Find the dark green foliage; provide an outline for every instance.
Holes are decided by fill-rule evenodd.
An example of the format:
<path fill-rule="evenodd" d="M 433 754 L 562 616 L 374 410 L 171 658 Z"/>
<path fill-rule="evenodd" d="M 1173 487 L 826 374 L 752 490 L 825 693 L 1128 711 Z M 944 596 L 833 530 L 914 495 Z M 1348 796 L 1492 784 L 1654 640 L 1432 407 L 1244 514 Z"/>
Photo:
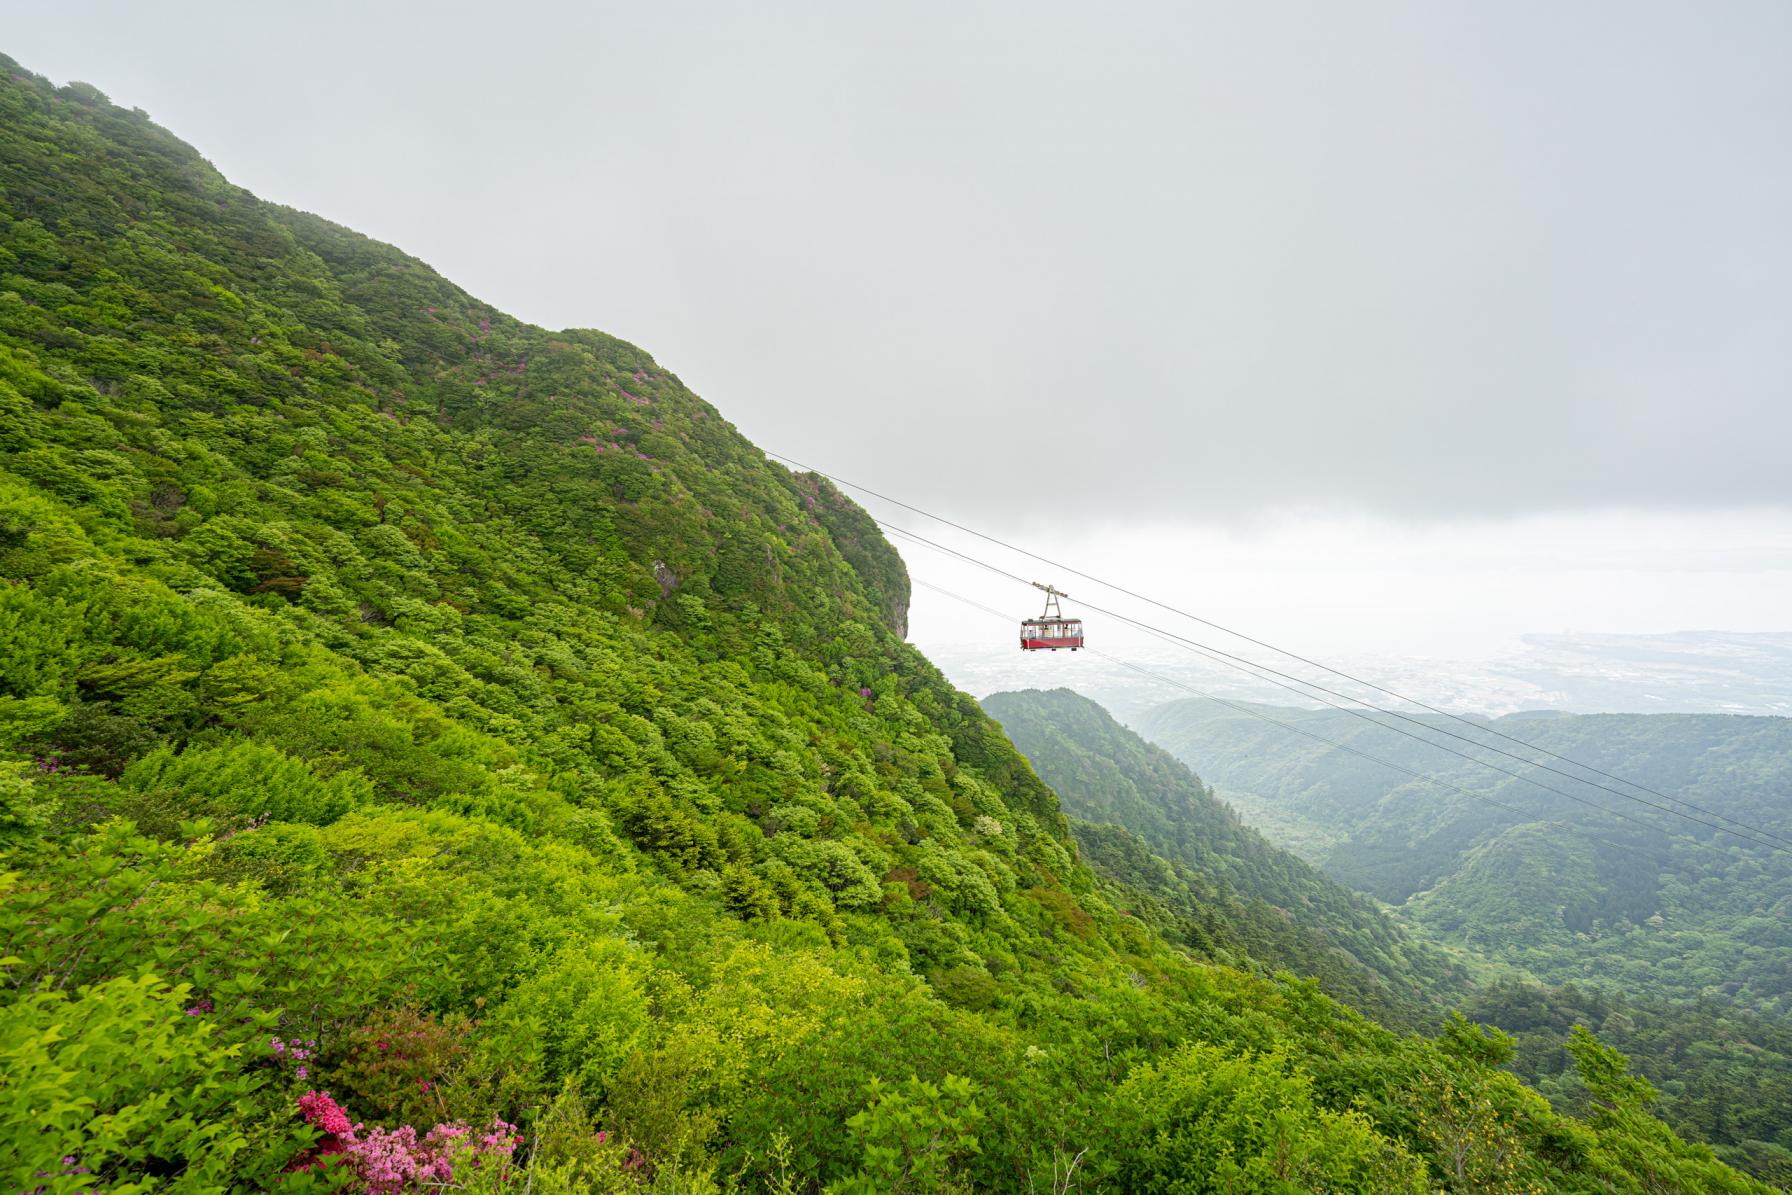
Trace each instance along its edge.
<path fill-rule="evenodd" d="M 1597 1131 L 1610 1156 L 1558 1146 L 1597 1135 L 1458 1049 L 1385 1031 L 1301 981 L 1210 965 L 1109 905 L 1050 790 L 980 709 L 899 638 L 907 579 L 864 515 L 817 482 L 778 469 L 645 353 L 596 331 L 549 332 L 503 317 L 400 251 L 246 195 L 166 132 L 81 85 L 58 89 L 0 59 L 0 943 L 0 1147 L 6 1190 L 307 1190 L 330 1179 L 286 1170 L 309 1142 L 294 1103 L 308 1089 L 331 1091 L 366 1125 L 519 1122 L 533 1190 L 903 1189 L 1032 1190 L 1071 1157 L 1088 1189 L 1120 1189 L 1139 1176 L 1127 1148 L 1142 1108 L 1175 1135 L 1166 1169 L 1230 1146 L 1245 1166 L 1276 1157 L 1282 1136 L 1250 1128 L 1253 1099 L 1291 1125 L 1301 1176 L 1354 1182 L 1369 1158 L 1453 1184 L 1415 1111 L 1440 1108 L 1432 1071 L 1483 1103 L 1533 1101 L 1511 1151 L 1568 1191 L 1623 1190 L 1628 1173 L 1686 1147 L 1640 1111 Z M 1225 1098 L 1177 1058 L 1224 1058 Z"/>

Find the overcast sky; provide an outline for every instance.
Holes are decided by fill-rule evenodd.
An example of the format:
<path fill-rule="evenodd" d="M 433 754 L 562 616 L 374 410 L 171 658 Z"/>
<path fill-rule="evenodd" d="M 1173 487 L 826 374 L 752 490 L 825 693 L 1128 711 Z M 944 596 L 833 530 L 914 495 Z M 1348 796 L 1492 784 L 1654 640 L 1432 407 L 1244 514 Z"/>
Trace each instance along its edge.
<path fill-rule="evenodd" d="M 401 245 L 499 307 L 546 326 L 597 326 L 641 344 L 761 444 L 981 525 L 1224 596 L 1318 650 L 1332 644 L 1340 608 L 1372 607 L 1372 643 L 1546 630 L 1792 629 L 1792 395 L 1792 3 L 973 4 L 87 4 L 10 5 L 0 48 L 58 82 L 82 78 L 176 131 L 243 186 Z M 1264 579 L 1286 568 L 1353 596 L 1327 613 Z M 1520 598 L 1489 595 L 1486 560 L 1502 564 Z M 1257 570 L 1214 585 L 1215 568 Z"/>

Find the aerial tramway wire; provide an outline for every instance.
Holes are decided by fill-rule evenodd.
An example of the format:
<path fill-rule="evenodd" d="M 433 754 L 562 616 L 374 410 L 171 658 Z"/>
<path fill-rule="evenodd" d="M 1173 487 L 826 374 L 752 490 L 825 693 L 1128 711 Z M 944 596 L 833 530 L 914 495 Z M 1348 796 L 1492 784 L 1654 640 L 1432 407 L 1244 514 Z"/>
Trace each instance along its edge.
<path fill-rule="evenodd" d="M 1342 705 L 1303 691 L 1274 678 L 1284 674 L 1207 646 L 1122 614 L 1082 601 L 1082 606 L 1116 619 L 1213 661 L 1246 673 L 1309 700 L 1313 700 L 1467 761 L 1575 802 L 1598 812 L 1630 822 L 1672 839 L 1672 832 L 1641 818 L 1540 781 L 1372 717 L 1365 709 Z M 918 543 L 950 555 L 1020 584 L 1031 585 L 1025 578 L 896 525 L 876 520 L 883 527 Z M 1741 839 L 1751 845 L 1792 853 L 1784 847 L 1630 795 L 1607 790 L 1644 806 Z M 1487 750 L 1498 749 L 1471 741 L 1471 745 Z M 1580 783 L 1591 783 L 1575 777 L 1568 777 Z M 1540 766 L 1520 758 L 1527 766 Z M 1289 678 L 1301 684 L 1311 684 L 1296 678 Z M 1417 724 L 1428 729 L 1434 729 L 1421 722 Z M 1367 706 L 1380 712 L 1393 712 Z"/>
<path fill-rule="evenodd" d="M 1093 654 L 1159 682 L 1174 687 L 1348 753 L 1405 774 L 1421 782 L 1452 790 L 1470 798 L 1529 819 L 1533 817 L 1532 813 L 1439 777 L 1417 770 L 1275 717 L 1247 704 L 1235 702 L 1165 676 L 1096 648 L 1085 648 Z M 1010 615 L 921 579 L 916 579 L 915 583 L 1006 621 Z M 1620 851 L 1632 849 L 1587 829 L 1554 819 L 1544 819 L 1543 823 L 1584 835 Z M 1656 826 L 1647 827 L 1662 833 Z"/>
<path fill-rule="evenodd" d="M 1310 695 L 1274 679 L 1269 673 L 1274 673 L 1274 669 L 1254 670 L 1263 667 L 1250 660 L 1235 664 L 1236 657 L 1157 629 L 1116 614 L 1112 616 L 1129 623 L 1161 640 L 1184 648 L 1213 661 L 1229 666 L 1296 694 L 1318 702 L 1330 708 L 1362 718 L 1371 724 L 1406 736 L 1420 742 L 1545 791 L 1566 797 L 1589 807 L 1633 823 L 1669 837 L 1674 837 L 1670 831 L 1615 808 L 1607 807 L 1563 790 L 1553 785 L 1540 782 L 1513 770 L 1454 749 L 1414 733 L 1402 730 L 1367 714 L 1365 709 L 1392 714 L 1425 729 L 1445 734 L 1450 733 L 1416 719 L 1408 718 L 1365 702 L 1362 709 L 1347 706 L 1320 696 Z M 1751 845 L 1792 854 L 1788 849 L 1764 838 L 1756 838 L 1735 830 L 1696 818 L 1670 807 L 1641 802 L 1644 806 L 1687 820 L 1715 831 L 1731 835 Z M 1450 735 L 1480 749 L 1497 751 L 1497 749 L 1456 735 Z M 1496 753 L 1515 759 L 1527 766 L 1541 766 L 1501 751 Z M 1587 783 L 1578 777 L 1568 776 L 1570 780 L 1580 783 Z M 1620 792 L 1619 796 L 1637 801 Z"/>
<path fill-rule="evenodd" d="M 1138 628 L 1155 637 L 1298 695 L 1341 711 L 1499 773 L 1660 833 L 1669 833 L 1654 824 L 1442 744 L 1369 716 L 1366 710 L 1386 714 L 1426 730 L 1451 737 L 1482 750 L 1496 753 L 1526 766 L 1540 768 L 1644 806 L 1772 850 L 1792 851 L 1764 837 L 1755 837 L 1593 782 L 1574 776 L 1399 713 L 1208 645 L 1084 601 L 1083 606 Z M 879 521 L 881 525 L 919 543 L 1019 581 L 1019 577 L 900 527 Z M 1294 687 L 1276 677 L 1354 702 L 1357 706 L 1346 706 Z"/>
<path fill-rule="evenodd" d="M 1748 831 L 1748 836 L 1729 829 L 1723 831 L 1765 845 L 1749 834 L 1778 843 L 1775 849 L 1792 849 L 1792 837 L 1737 819 L 1582 762 L 1558 752 L 1359 677 L 1054 560 L 880 492 L 814 468 L 792 458 L 767 450 L 769 456 L 1024 556 L 1287 657 L 1508 742 Z M 1336 695 L 1471 744 L 1626 799 L 1660 810 L 1658 805 L 1609 786 L 1509 752 L 1495 746 L 1430 725 L 1297 677 L 1288 677 L 1298 683 Z M 1677 810 L 1666 811 L 1704 825 L 1710 825 Z M 1251 665 L 1274 671 L 1252 660 Z"/>
<path fill-rule="evenodd" d="M 1188 641 L 1179 641 L 1179 638 L 1123 615 L 1083 602 L 1087 608 L 1113 617 L 1154 635 L 1168 642 L 1172 642 L 1206 658 L 1241 671 L 1303 697 L 1320 702 L 1340 711 L 1362 718 L 1372 724 L 1472 762 L 1564 797 L 1597 811 L 1631 822 L 1652 832 L 1672 838 L 1670 832 L 1652 823 L 1619 810 L 1608 808 L 1593 801 L 1525 777 L 1519 774 L 1401 729 L 1388 725 L 1368 716 L 1363 710 L 1337 704 L 1305 693 L 1271 678 L 1252 671 L 1247 667 L 1210 654 L 1203 648 Z M 926 546 L 935 548 L 1014 580 L 1021 580 L 1017 576 L 924 538 L 890 524 L 879 524 Z M 1140 672 L 1138 667 L 1124 661 L 1114 661 Z M 1333 741 L 1303 730 L 1311 737 L 1321 738 L 1329 743 Z M 1109 659 L 1114 658 L 1094 649 L 1088 649 Z M 1409 769 L 1401 768 L 1410 775 L 1422 775 Z M 1770 845 L 1749 840 L 1756 845 Z M 1235 704 L 1232 708 L 1246 708 Z M 1278 723 L 1292 727 L 1290 723 Z M 1378 758 L 1377 762 L 1389 762 Z M 1501 806 L 1510 809 L 1514 807 Z"/>

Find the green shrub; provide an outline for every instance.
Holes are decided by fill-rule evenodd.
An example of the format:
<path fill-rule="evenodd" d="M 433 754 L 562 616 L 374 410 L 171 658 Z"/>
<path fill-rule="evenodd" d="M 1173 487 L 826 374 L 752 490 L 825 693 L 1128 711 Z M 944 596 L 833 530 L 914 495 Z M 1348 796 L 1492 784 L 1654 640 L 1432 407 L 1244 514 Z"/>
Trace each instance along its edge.
<path fill-rule="evenodd" d="M 244 1069 L 241 1044 L 223 1041 L 211 1016 L 185 1014 L 190 989 L 146 976 L 83 986 L 71 996 L 61 991 L 38 992 L 0 1007 L 0 1182 L 9 1190 L 222 1192 L 253 1149 L 245 1120 L 262 1077 Z M 257 1154 L 278 1153 L 279 1145 L 264 1138 L 253 1143 Z"/>
<path fill-rule="evenodd" d="M 1122 1085 L 1114 1106 L 1119 1115 L 1110 1152 L 1118 1185 L 1131 1192 L 1183 1195 L 1243 1191 L 1292 1194 L 1317 1190 L 1365 1195 L 1421 1195 L 1428 1190 L 1424 1167 L 1400 1146 L 1380 1135 L 1366 1117 L 1355 1111 L 1339 1112 L 1315 1106 L 1310 1079 L 1279 1054 L 1232 1053 L 1203 1044 L 1183 1047 L 1162 1062 L 1143 1066 Z"/>
<path fill-rule="evenodd" d="M 304 762 L 257 742 L 237 741 L 221 747 L 189 749 L 178 754 L 164 746 L 127 768 L 121 779 L 138 790 L 175 789 L 193 802 L 239 816 L 326 826 L 372 796 L 372 786 L 365 776 L 353 770 L 319 778 Z"/>
<path fill-rule="evenodd" d="M 828 1186 L 828 1195 L 946 1195 L 973 1189 L 958 1167 L 981 1148 L 977 1133 L 985 1114 L 975 1101 L 976 1086 L 965 1078 L 947 1074 L 937 1086 L 914 1077 L 890 1088 L 874 1078 L 867 1087 L 868 1103 L 845 1123 L 861 1150 L 861 1170 Z"/>

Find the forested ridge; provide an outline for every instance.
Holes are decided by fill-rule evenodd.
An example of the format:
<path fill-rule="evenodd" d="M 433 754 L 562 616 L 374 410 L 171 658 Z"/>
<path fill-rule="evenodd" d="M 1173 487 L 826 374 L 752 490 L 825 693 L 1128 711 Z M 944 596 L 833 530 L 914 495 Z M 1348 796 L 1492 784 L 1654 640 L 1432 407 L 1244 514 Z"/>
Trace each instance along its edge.
<path fill-rule="evenodd" d="M 1205 769 L 1226 795 L 1253 816 L 1261 809 L 1331 875 L 1351 887 L 1406 908 L 1416 923 L 1557 983 L 1599 980 L 1679 999 L 1715 998 L 1774 1017 L 1792 1013 L 1792 852 L 1725 833 L 1714 813 L 1792 839 L 1792 719 L 1719 715 L 1514 715 L 1493 724 L 1511 734 L 1666 794 L 1638 794 L 1658 807 L 1680 798 L 1711 812 L 1683 818 L 1535 768 L 1528 774 L 1564 792 L 1547 792 L 1336 711 L 1271 709 L 1272 716 L 1489 797 L 1507 809 L 1337 751 L 1257 718 L 1197 702 L 1174 702 L 1150 710 L 1139 722 L 1146 736 Z M 1499 766 L 1526 772 L 1511 760 L 1489 757 Z"/>
<path fill-rule="evenodd" d="M 1057 792 L 1087 861 L 1098 873 L 1125 882 L 1143 898 L 1133 903 L 1160 905 L 1174 917 L 1164 930 L 1198 945 L 1215 938 L 1251 959 L 1318 979 L 1323 989 L 1357 1008 L 1397 1025 L 1433 1023 L 1466 986 L 1466 975 L 1440 953 L 1409 938 L 1374 905 L 1245 826 L 1184 763 L 1120 725 L 1100 705 L 1067 689 L 996 693 L 982 702 L 1045 781 Z"/>
<path fill-rule="evenodd" d="M 1763 1191 L 1673 1133 L 1616 1051 L 1581 1033 L 1569 1047 L 1589 1096 L 1585 1118 L 1567 1117 L 1504 1070 L 1512 1043 L 1455 1019 L 1432 1037 L 1395 1033 L 1326 996 L 1313 980 L 1252 974 L 1110 905 L 1049 789 L 983 712 L 902 640 L 908 579 L 868 518 L 822 480 L 776 468 L 648 354 L 596 331 L 545 331 L 505 317 L 398 250 L 236 189 L 177 138 L 82 83 L 59 88 L 0 57 L 0 1069 L 0 1186 L 27 1191 L 1355 1191 Z"/>

